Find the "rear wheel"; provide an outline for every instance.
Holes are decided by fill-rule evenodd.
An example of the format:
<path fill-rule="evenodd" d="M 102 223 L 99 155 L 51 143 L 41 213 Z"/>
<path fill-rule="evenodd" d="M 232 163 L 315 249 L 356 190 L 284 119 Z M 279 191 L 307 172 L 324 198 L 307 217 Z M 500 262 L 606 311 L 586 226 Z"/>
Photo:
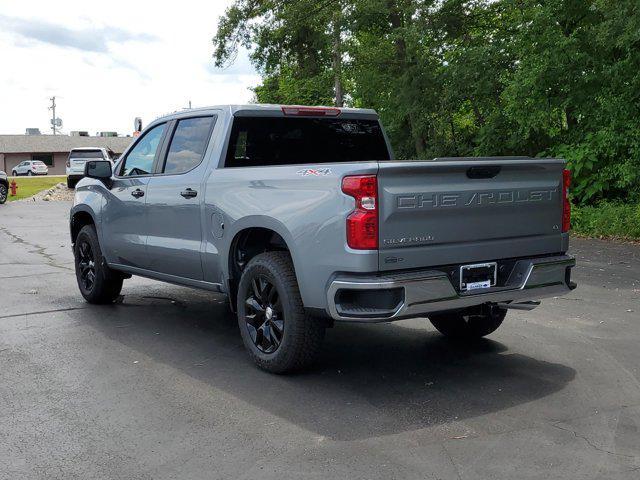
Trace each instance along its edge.
<path fill-rule="evenodd" d="M 31 170 L 30 169 L 27 173 L 27 176 L 32 176 L 33 174 Z"/>
<path fill-rule="evenodd" d="M 71 189 L 75 188 L 77 181 L 69 178 L 67 178 L 67 186 L 70 190 Z"/>
<path fill-rule="evenodd" d="M 243 272 L 238 289 L 237 302 L 238 322 L 243 342 L 252 359 L 260 368 L 273 373 L 284 373 L 301 370 L 311 365 L 319 352 L 324 336 L 325 329 L 321 320 L 307 314 L 304 310 L 291 259 L 287 252 L 267 252 L 255 256 L 247 265 Z"/>
<path fill-rule="evenodd" d="M 98 304 L 112 303 L 120 294 L 123 283 L 123 277 L 120 273 L 113 270 L 108 267 L 102 254 L 94 225 L 86 225 L 80 230 L 74 246 L 75 266 L 77 281 L 81 294 L 89 303 Z"/>
<path fill-rule="evenodd" d="M 446 337 L 465 339 L 479 338 L 493 333 L 502 323 L 506 315 L 507 310 L 494 306 L 483 305 L 478 307 L 473 307 L 464 310 L 430 315 L 429 319 L 435 328 Z"/>
<path fill-rule="evenodd" d="M 7 198 L 8 190 L 7 185 L 3 184 L 5 183 L 0 183 L 0 204 L 4 204 L 6 202 Z"/>

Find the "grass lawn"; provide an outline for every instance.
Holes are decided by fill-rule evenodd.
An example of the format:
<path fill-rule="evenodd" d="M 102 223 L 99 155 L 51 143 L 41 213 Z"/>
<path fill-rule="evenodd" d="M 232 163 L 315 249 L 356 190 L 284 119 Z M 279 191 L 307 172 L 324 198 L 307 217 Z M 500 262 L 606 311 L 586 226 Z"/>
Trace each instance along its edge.
<path fill-rule="evenodd" d="M 571 220 L 573 233 L 582 236 L 605 238 L 615 238 L 629 240 L 640 240 L 640 204 L 636 203 L 623 204 L 621 203 L 611 203 L 604 201 L 599 204 L 594 206 L 572 207 L 572 216 Z"/>
<path fill-rule="evenodd" d="M 65 177 L 59 176 L 40 176 L 28 177 L 23 176 L 19 177 L 9 177 L 9 183 L 11 183 L 14 178 L 18 187 L 16 196 L 9 195 L 7 200 L 10 201 L 17 200 L 29 197 L 39 192 L 47 189 L 61 182 L 66 182 Z"/>

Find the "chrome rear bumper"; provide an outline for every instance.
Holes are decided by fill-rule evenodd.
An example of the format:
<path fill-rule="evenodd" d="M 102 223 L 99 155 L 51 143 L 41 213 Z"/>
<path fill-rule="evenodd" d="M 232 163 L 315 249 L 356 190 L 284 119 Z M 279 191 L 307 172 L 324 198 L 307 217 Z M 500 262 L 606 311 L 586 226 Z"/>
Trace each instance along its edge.
<path fill-rule="evenodd" d="M 487 303 L 522 302 L 560 295 L 568 292 L 575 288 L 575 284 L 570 281 L 570 271 L 575 265 L 575 258 L 565 255 L 559 256 L 518 260 L 503 286 L 492 287 L 480 292 L 460 292 L 455 289 L 446 273 L 435 270 L 414 271 L 395 274 L 363 275 L 350 274 L 338 275 L 329 285 L 327 296 L 329 315 L 336 321 L 375 322 L 386 322 L 405 318 L 425 316 L 433 312 L 458 309 Z M 399 293 L 397 304 L 391 308 L 383 309 L 340 305 L 340 291 L 358 290 L 381 291 L 393 289 Z"/>

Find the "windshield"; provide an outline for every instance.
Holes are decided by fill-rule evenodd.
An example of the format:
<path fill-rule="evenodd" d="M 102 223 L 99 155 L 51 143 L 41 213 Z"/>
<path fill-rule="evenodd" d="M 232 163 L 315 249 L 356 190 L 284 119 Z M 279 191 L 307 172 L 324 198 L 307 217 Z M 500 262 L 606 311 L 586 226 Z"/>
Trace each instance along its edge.
<path fill-rule="evenodd" d="M 294 118 L 236 117 L 234 121 L 225 166 L 230 167 L 300 164 L 309 164 L 382 160 L 389 160 L 389 154 L 382 130 L 377 120 L 358 119 Z"/>

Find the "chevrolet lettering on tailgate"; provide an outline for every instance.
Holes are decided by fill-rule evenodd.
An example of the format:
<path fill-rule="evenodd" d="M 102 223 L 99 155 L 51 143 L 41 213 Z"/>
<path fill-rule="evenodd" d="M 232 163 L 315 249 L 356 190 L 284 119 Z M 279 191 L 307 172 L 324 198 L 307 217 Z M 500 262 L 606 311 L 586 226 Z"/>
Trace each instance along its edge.
<path fill-rule="evenodd" d="M 554 189 L 520 190 L 513 190 L 482 192 L 477 192 L 461 194 L 449 193 L 419 193 L 407 195 L 405 194 L 397 196 L 397 208 L 402 209 L 431 208 L 465 206 L 478 206 L 519 203 L 553 201 L 554 197 L 557 196 L 558 190 Z"/>

